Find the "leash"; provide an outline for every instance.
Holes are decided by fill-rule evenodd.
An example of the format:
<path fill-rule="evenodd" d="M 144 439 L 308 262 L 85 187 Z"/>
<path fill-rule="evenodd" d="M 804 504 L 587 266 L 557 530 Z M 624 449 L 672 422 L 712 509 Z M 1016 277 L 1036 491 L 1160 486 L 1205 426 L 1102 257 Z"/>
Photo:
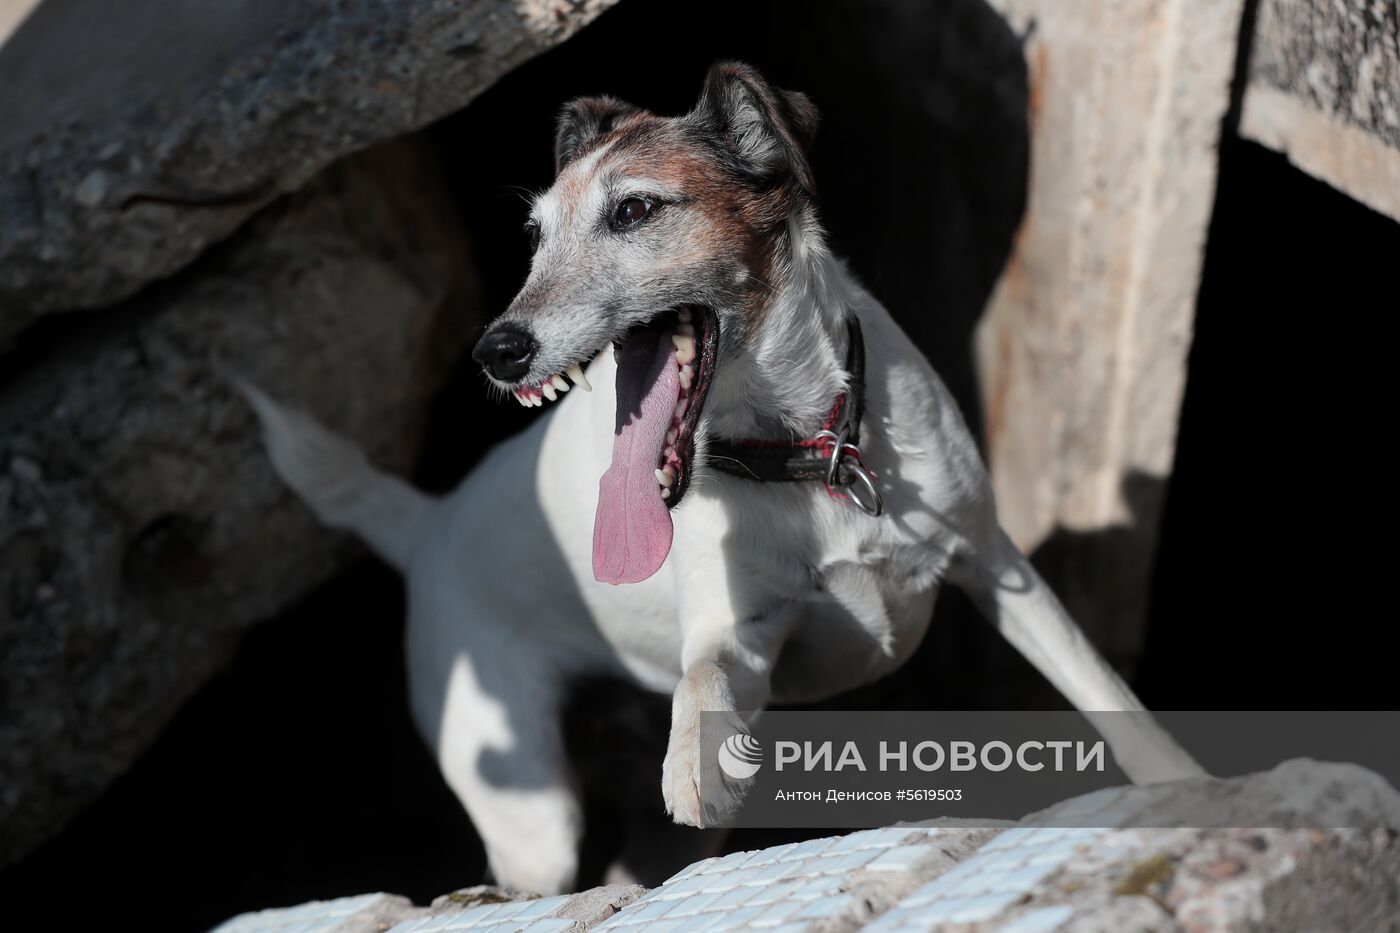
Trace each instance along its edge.
<path fill-rule="evenodd" d="M 848 321 L 848 342 L 846 367 L 849 377 L 847 390 L 838 395 L 820 430 L 813 437 L 794 441 L 740 440 L 712 440 L 709 445 L 710 465 L 721 472 L 761 482 L 787 482 L 822 481 L 832 498 L 850 503 L 869 515 L 879 517 L 883 512 L 883 500 L 875 482 L 877 475 L 865 465 L 859 446 L 861 421 L 863 416 L 865 355 L 862 332 L 857 317 L 851 316 Z"/>

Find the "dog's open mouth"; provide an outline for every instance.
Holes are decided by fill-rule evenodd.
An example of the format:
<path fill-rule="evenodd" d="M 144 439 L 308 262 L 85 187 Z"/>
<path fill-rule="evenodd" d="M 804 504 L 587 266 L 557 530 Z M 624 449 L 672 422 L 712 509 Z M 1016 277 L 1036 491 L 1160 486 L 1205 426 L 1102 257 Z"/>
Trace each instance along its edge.
<path fill-rule="evenodd" d="M 630 331 L 615 349 L 617 364 L 616 387 L 617 402 L 612 463 L 601 479 L 594 532 L 593 562 L 596 579 L 615 584 L 637 582 L 649 578 L 660 568 L 671 548 L 673 528 L 669 510 L 683 498 L 692 479 L 696 429 L 715 366 L 717 326 L 712 311 L 687 305 Z"/>
<path fill-rule="evenodd" d="M 595 578 L 613 584 L 639 582 L 655 574 L 669 553 L 674 530 L 669 512 L 684 497 L 692 479 L 695 451 L 695 433 L 715 367 L 718 330 L 717 316 L 705 307 L 689 305 L 667 311 L 626 333 L 615 346 L 617 403 L 612 463 L 600 480 L 593 553 Z M 569 380 L 585 390 L 592 389 L 578 362 L 538 383 L 519 383 L 512 392 L 521 405 L 537 407 L 569 390 Z"/>

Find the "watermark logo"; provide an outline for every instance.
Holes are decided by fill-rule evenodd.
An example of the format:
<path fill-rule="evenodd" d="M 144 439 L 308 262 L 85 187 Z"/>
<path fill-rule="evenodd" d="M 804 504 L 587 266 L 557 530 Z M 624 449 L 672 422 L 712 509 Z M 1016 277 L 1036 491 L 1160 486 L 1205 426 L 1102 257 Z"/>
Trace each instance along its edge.
<path fill-rule="evenodd" d="M 718 762 L 724 775 L 731 780 L 740 781 L 752 778 L 761 768 L 763 761 L 762 747 L 756 739 L 745 733 L 736 733 L 727 738 L 721 745 L 718 751 Z"/>

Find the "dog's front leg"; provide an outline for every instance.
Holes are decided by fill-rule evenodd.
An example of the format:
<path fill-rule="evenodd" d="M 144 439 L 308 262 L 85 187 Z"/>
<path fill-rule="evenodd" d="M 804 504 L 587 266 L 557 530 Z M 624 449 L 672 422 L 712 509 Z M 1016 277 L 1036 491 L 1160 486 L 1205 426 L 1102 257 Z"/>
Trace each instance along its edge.
<path fill-rule="evenodd" d="M 679 823 L 700 827 L 716 823 L 715 806 L 722 801 L 702 799 L 701 768 L 718 766 L 716 761 L 701 761 L 701 730 L 704 713 L 720 714 L 730 720 L 727 726 L 737 733 L 747 728 L 740 712 L 758 712 L 768 701 L 771 666 L 781 645 L 782 627 L 772 618 L 735 623 L 721 618 L 692 617 L 684 621 L 683 676 L 673 695 L 672 720 L 667 753 L 663 764 L 662 789 L 667 812 Z M 725 785 L 718 780 L 705 783 L 716 791 Z M 723 605 L 725 600 L 707 600 L 708 606 Z"/>

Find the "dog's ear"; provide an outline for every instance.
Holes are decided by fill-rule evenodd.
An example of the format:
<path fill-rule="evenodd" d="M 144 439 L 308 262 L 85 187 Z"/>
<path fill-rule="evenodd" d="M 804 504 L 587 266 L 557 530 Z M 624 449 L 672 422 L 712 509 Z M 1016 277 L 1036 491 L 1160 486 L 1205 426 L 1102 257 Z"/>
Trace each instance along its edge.
<path fill-rule="evenodd" d="M 792 177 L 810 194 L 815 190 L 807 153 L 817 132 L 819 117 L 817 108 L 805 94 L 775 88 L 751 66 L 735 62 L 722 62 L 712 66 L 707 76 L 700 100 L 692 116 L 701 121 L 707 130 L 718 135 L 743 169 L 760 181 L 773 182 Z"/>
<path fill-rule="evenodd" d="M 639 108 L 609 96 L 579 97 L 565 104 L 561 110 L 557 122 L 555 145 L 555 160 L 556 174 L 564 168 L 588 141 L 615 128 L 624 117 L 643 112 Z"/>

